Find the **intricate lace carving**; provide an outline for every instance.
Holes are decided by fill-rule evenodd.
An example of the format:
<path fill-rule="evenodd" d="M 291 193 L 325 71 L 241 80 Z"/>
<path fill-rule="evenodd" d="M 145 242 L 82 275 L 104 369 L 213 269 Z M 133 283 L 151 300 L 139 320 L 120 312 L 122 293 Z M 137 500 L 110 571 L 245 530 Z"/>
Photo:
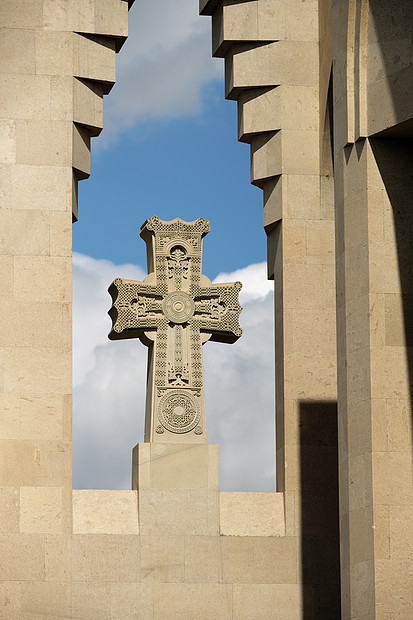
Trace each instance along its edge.
<path fill-rule="evenodd" d="M 144 282 L 134 282 L 117 278 L 110 287 L 113 304 L 110 313 L 113 323 L 110 339 L 140 337 L 146 345 L 154 342 L 153 395 L 152 405 L 154 410 L 150 410 L 152 432 L 165 435 L 161 441 L 167 440 L 168 433 L 184 433 L 193 431 L 195 435 L 203 434 L 205 426 L 202 349 L 203 333 L 211 334 L 215 340 L 234 342 L 241 334 L 239 316 L 241 309 L 238 299 L 241 283 L 202 286 L 202 239 L 209 230 L 209 223 L 202 218 L 192 222 L 184 222 L 178 219 L 165 223 L 156 216 L 144 222 L 141 234 L 149 246 L 149 256 L 153 256 L 155 273 L 148 276 Z M 155 420 L 155 410 L 159 424 Z"/>

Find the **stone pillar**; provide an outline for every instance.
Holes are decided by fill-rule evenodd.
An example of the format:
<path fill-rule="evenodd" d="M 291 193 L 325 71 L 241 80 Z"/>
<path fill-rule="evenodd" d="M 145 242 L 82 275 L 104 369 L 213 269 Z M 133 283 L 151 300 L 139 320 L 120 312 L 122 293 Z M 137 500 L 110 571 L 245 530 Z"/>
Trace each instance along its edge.
<path fill-rule="evenodd" d="M 342 611 L 344 618 L 408 617 L 413 613 L 410 541 L 413 537 L 412 506 L 412 431 L 411 394 L 412 384 L 411 301 L 412 239 L 413 221 L 411 207 L 413 194 L 411 133 L 406 123 L 412 115 L 411 94 L 409 105 L 407 96 L 413 81 L 411 48 L 408 53 L 403 44 L 412 28 L 411 4 L 405 1 L 395 4 L 376 1 L 362 3 L 335 1 L 333 5 L 335 75 L 334 80 L 335 178 L 337 259 L 338 393 L 339 414 Z"/>
<path fill-rule="evenodd" d="M 71 236 L 72 214 L 77 215 L 77 180 L 88 177 L 90 169 L 90 137 L 99 133 L 102 126 L 102 97 L 114 84 L 115 52 L 126 38 L 128 3 L 123 0 L 80 2 L 64 0 L 2 0 L 0 11 L 1 33 L 0 166 L 0 275 L 2 286 L 0 309 L 0 555 L 2 559 L 2 594 L 8 606 L 7 618 L 20 617 L 19 610 L 37 613 L 36 601 L 48 599 L 47 611 L 55 609 L 53 601 L 59 601 L 59 614 L 69 618 L 71 612 L 68 551 L 71 522 L 72 485 L 71 480 L 71 391 L 72 387 L 71 310 Z"/>
<path fill-rule="evenodd" d="M 264 199 L 263 221 L 268 237 L 268 277 L 275 280 L 275 314 L 277 490 L 285 494 L 286 536 L 297 536 L 303 593 L 308 584 L 316 594 L 316 616 L 336 617 L 339 605 L 336 376 L 334 211 L 329 103 L 331 60 L 331 31 L 324 25 L 330 23 L 330 3 L 274 0 L 252 0 L 245 2 L 200 0 L 201 13 L 212 15 L 213 55 L 225 57 L 226 98 L 238 100 L 238 138 L 251 145 L 251 183 L 263 189 Z M 316 564 L 322 556 L 324 564 Z"/>

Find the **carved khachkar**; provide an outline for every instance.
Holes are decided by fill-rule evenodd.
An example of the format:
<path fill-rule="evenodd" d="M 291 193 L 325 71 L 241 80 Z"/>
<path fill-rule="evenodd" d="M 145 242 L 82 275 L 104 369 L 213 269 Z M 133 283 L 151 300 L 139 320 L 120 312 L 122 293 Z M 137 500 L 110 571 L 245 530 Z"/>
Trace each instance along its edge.
<path fill-rule="evenodd" d="M 113 322 L 110 339 L 138 338 L 149 347 L 149 355 L 145 434 L 145 441 L 177 441 L 206 442 L 205 404 L 203 374 L 202 346 L 208 339 L 231 343 L 236 341 L 242 333 L 239 323 L 241 307 L 238 300 L 241 283 L 213 284 L 202 272 L 202 240 L 209 230 L 209 222 L 202 218 L 192 222 L 185 222 L 178 218 L 167 222 L 153 216 L 142 225 L 141 234 L 147 245 L 148 267 L 149 274 L 142 283 L 118 278 L 108 288 L 114 302 L 109 312 Z"/>

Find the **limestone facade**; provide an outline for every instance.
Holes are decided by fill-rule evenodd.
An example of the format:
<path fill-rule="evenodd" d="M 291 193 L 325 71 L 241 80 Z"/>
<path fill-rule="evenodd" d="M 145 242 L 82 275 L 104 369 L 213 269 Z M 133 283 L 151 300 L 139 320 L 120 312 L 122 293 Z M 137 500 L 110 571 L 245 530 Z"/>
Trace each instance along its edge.
<path fill-rule="evenodd" d="M 251 181 L 263 189 L 265 229 L 268 235 L 268 274 L 276 283 L 277 493 L 219 493 L 218 446 L 202 443 L 141 443 L 133 453 L 133 491 L 71 490 L 71 221 L 77 218 L 77 182 L 89 175 L 90 138 L 102 128 L 102 98 L 113 86 L 115 56 L 127 34 L 127 0 L 2 0 L 0 8 L 2 85 L 0 99 L 0 275 L 2 283 L 0 349 L 0 617 L 6 620 L 52 618 L 209 618 L 260 619 L 339 618 L 388 620 L 412 618 L 412 433 L 411 392 L 412 358 L 411 248 L 412 228 L 412 12 L 409 0 L 200 0 L 201 14 L 212 15 L 213 53 L 225 57 L 226 97 L 238 100 L 239 139 L 251 144 Z"/>
<path fill-rule="evenodd" d="M 339 508 L 341 608 L 342 618 L 408 618 L 413 616 L 412 549 L 409 541 L 413 538 L 412 505 L 412 318 L 411 304 L 412 242 L 412 181 L 413 53 L 411 43 L 413 20 L 411 3 L 379 0 L 246 0 L 200 0 L 200 13 L 212 16 L 212 53 L 225 57 L 227 97 L 238 101 L 239 139 L 251 143 L 251 181 L 264 189 L 264 226 L 268 235 L 269 276 L 275 279 L 276 326 L 277 488 L 285 493 L 287 533 L 291 502 L 298 511 L 298 536 L 303 546 L 306 539 L 306 504 L 314 486 L 324 508 L 323 490 L 330 488 L 339 462 Z M 300 411 L 307 409 L 314 424 L 328 409 L 333 417 L 337 402 L 338 456 L 333 449 L 328 456 L 307 449 Z M 320 456 L 330 476 L 316 480 L 315 468 Z M 297 460 L 306 465 L 298 476 Z M 336 519 L 337 509 L 327 519 Z"/>

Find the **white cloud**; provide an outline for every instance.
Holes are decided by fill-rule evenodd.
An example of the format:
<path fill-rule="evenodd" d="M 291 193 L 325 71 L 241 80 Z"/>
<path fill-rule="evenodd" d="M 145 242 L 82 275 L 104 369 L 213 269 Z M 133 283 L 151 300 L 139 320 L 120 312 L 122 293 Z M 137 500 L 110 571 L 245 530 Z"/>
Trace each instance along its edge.
<path fill-rule="evenodd" d="M 162 0 L 152 0 L 148 2 L 135 2 L 129 14 L 129 38 L 118 55 L 116 68 L 117 82 L 109 97 L 105 99 L 104 122 L 104 130 L 97 146 L 104 147 L 113 142 L 121 132 L 149 119 L 171 118 L 199 113 L 202 108 L 202 87 L 218 77 L 222 79 L 223 69 L 223 61 L 211 58 L 211 28 L 210 19 L 198 15 L 198 3 L 194 0 L 176 0 L 169 2 Z"/>
<path fill-rule="evenodd" d="M 117 266 L 107 260 L 98 260 L 79 254 L 74 254 L 74 424 L 74 488 L 130 488 L 131 450 L 136 443 L 143 441 L 144 407 L 146 371 L 146 348 L 138 341 L 131 340 L 112 342 L 106 338 L 111 325 L 107 312 L 111 302 L 107 287 L 116 276 L 142 280 L 145 274 L 142 268 L 129 265 Z M 274 459 L 273 338 L 272 334 L 273 314 L 272 295 L 265 280 L 265 264 L 249 266 L 219 278 L 228 281 L 240 280 L 244 283 L 241 322 L 245 334 L 234 344 L 207 343 L 204 348 L 204 359 L 208 436 L 209 443 L 219 443 L 221 466 L 220 482 L 222 490 L 274 490 Z"/>

